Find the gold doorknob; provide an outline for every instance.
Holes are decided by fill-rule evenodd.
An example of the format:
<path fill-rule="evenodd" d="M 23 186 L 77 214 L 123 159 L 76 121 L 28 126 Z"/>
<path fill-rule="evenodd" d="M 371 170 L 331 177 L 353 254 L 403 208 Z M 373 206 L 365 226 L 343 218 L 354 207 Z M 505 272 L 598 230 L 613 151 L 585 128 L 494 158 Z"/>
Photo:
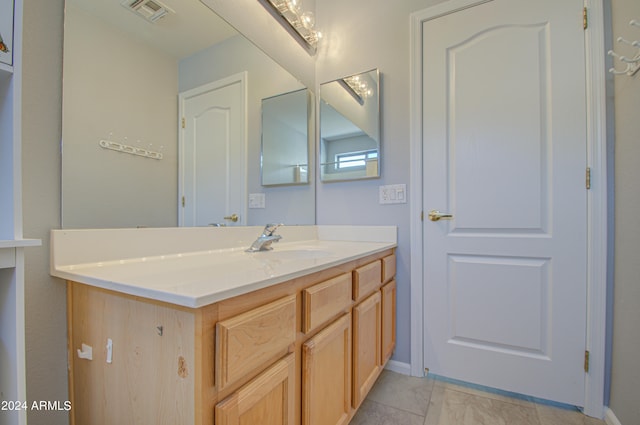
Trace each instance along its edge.
<path fill-rule="evenodd" d="M 225 220 L 229 220 L 233 222 L 237 222 L 239 220 L 239 216 L 235 213 L 233 213 L 233 214 L 229 216 L 225 216 L 224 218 Z"/>
<path fill-rule="evenodd" d="M 449 219 L 453 218 L 453 215 L 446 213 L 442 213 L 439 211 L 435 210 L 431 210 L 428 215 L 429 219 L 432 221 L 438 221 L 441 219 Z"/>

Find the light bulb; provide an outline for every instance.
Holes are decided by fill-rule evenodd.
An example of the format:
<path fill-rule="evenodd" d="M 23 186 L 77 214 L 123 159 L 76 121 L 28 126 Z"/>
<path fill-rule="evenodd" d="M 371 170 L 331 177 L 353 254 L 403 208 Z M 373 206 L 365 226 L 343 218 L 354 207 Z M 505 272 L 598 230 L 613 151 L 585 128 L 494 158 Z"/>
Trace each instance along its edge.
<path fill-rule="evenodd" d="M 315 18 L 313 13 L 309 11 L 306 12 L 305 12 L 301 15 L 301 19 L 303 27 L 309 30 L 310 30 L 314 27 L 315 23 Z"/>
<path fill-rule="evenodd" d="M 302 12 L 302 8 L 301 1 L 299 0 L 287 0 L 287 5 L 290 11 L 295 14 L 298 15 Z"/>

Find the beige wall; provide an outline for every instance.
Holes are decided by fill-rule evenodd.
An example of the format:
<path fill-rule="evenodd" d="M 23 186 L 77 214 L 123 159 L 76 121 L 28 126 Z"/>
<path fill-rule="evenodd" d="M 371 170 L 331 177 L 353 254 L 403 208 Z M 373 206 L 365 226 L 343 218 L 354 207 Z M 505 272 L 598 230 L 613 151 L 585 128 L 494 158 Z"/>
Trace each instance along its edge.
<path fill-rule="evenodd" d="M 615 220 L 614 319 L 610 408 L 623 425 L 633 425 L 640 422 L 640 368 L 637 361 L 640 351 L 640 272 L 640 166 L 640 72 L 633 77 L 616 76 L 614 81 L 615 107 Z M 640 19 L 640 0 L 612 0 L 612 18 L 614 39 L 620 36 L 630 40 L 640 40 L 640 28 L 628 26 L 630 19 Z M 631 55 L 633 51 L 615 42 L 615 50 L 622 54 Z"/>
<path fill-rule="evenodd" d="M 63 127 L 64 152 L 62 173 L 63 191 L 62 225 L 66 228 L 82 228 L 103 227 L 116 228 L 141 226 L 152 227 L 177 226 L 177 168 L 178 134 L 177 121 L 178 61 L 167 52 L 150 48 L 143 43 L 70 2 L 66 9 L 64 42 Z M 97 143 L 102 139 L 163 153 L 161 161 L 103 149 Z M 140 25 L 149 25 L 141 20 Z"/>
<path fill-rule="evenodd" d="M 27 397 L 29 402 L 42 400 L 61 401 L 68 400 L 66 361 L 66 290 L 63 282 L 49 277 L 49 231 L 60 226 L 60 158 L 62 71 L 63 0 L 28 0 L 24 2 L 23 49 L 23 110 L 22 114 L 23 186 L 23 203 L 24 233 L 26 237 L 42 239 L 42 246 L 26 249 L 26 268 L 25 272 L 26 288 L 26 339 Z M 28 422 L 32 425 L 59 425 L 68 424 L 67 412 L 28 411 Z"/>

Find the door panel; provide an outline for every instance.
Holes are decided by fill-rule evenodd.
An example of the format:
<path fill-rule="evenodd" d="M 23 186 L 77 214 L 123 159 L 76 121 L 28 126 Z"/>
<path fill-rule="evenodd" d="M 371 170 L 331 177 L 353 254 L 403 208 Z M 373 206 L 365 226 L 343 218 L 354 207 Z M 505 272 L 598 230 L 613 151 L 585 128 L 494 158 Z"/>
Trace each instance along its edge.
<path fill-rule="evenodd" d="M 447 92 L 449 148 L 449 196 L 456 215 L 453 231 L 473 232 L 484 231 L 495 233 L 528 232 L 544 232 L 547 217 L 548 175 L 547 159 L 549 99 L 544 95 L 549 91 L 548 47 L 548 25 L 525 26 L 494 27 L 449 48 L 446 65 L 448 69 L 447 77 L 450 81 Z M 487 203 L 483 190 L 478 188 L 490 188 L 508 202 L 509 208 L 505 208 L 503 203 Z M 509 60 L 514 66 L 505 65 L 504 54 L 509 51 Z M 478 130 L 483 128 L 491 128 L 490 134 Z M 515 99 L 511 93 L 519 93 Z M 519 72 L 521 67 L 528 72 Z"/>
<path fill-rule="evenodd" d="M 424 209 L 452 214 L 452 218 L 424 222 L 424 252 L 425 366 L 433 373 L 470 382 L 572 404 L 581 404 L 584 392 L 583 356 L 585 347 L 586 309 L 586 192 L 584 181 L 586 163 L 584 37 L 581 20 L 582 2 L 578 0 L 558 1 L 496 0 L 423 22 L 423 131 Z"/>
<path fill-rule="evenodd" d="M 549 278 L 549 262 L 543 259 L 475 255 L 471 256 L 451 255 L 449 259 L 450 316 L 451 330 L 451 343 L 500 352 L 529 356 L 533 355 L 547 356 L 549 331 L 547 326 L 550 322 L 547 299 Z M 484 315 L 479 321 L 475 314 L 480 309 Z"/>

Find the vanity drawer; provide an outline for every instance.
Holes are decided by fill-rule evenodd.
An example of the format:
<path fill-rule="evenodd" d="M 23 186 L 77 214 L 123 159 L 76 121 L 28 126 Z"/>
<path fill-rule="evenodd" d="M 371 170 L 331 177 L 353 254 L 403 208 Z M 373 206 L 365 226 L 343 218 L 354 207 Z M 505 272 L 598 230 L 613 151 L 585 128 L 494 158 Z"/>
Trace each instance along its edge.
<path fill-rule="evenodd" d="M 382 282 L 387 282 L 395 276 L 396 272 L 396 254 L 391 255 L 387 256 L 382 259 Z"/>
<path fill-rule="evenodd" d="M 382 274 L 382 264 L 381 259 L 358 268 L 353 271 L 353 299 L 356 301 L 368 295 L 380 287 Z"/>
<path fill-rule="evenodd" d="M 265 365 L 279 355 L 288 351 L 288 347 L 295 342 L 296 334 L 296 295 L 291 295 L 226 320 L 221 321 L 216 324 L 216 384 L 219 391 L 234 382 L 255 370 L 261 365 Z"/>
<path fill-rule="evenodd" d="M 351 304 L 352 280 L 352 273 L 346 273 L 329 280 L 319 283 L 302 291 L 303 313 L 303 332 L 308 333 L 314 330 L 348 308 Z"/>

